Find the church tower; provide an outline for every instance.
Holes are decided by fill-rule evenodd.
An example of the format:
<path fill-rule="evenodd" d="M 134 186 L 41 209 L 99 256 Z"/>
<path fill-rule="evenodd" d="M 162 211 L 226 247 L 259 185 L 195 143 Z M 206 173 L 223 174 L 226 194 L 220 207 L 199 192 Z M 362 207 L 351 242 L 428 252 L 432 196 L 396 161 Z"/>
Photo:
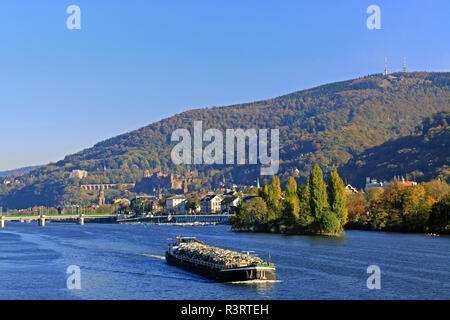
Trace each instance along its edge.
<path fill-rule="evenodd" d="M 103 185 L 101 187 L 99 198 L 99 206 L 101 206 L 105 204 L 105 198 L 104 194 Z"/>
<path fill-rule="evenodd" d="M 183 183 L 183 192 L 184 194 L 188 193 L 188 183 L 186 178 Z"/>

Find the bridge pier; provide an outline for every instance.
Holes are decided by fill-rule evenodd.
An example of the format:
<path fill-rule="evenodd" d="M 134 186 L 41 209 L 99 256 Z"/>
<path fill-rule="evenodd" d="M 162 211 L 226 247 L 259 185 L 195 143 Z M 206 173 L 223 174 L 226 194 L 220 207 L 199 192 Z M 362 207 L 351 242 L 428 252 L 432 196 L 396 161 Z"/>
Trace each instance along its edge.
<path fill-rule="evenodd" d="M 45 217 L 46 216 L 41 216 L 38 221 L 38 225 L 42 227 L 44 227 L 46 222 Z"/>
<path fill-rule="evenodd" d="M 1 229 L 5 228 L 5 220 L 4 216 L 1 216 L 0 221 L 0 228 L 3 228 Z"/>

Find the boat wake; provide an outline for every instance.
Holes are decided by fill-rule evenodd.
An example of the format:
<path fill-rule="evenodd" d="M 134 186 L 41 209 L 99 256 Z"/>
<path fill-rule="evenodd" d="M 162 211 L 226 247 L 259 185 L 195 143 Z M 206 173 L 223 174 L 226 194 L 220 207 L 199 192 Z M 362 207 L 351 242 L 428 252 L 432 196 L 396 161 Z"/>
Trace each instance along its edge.
<path fill-rule="evenodd" d="M 152 254 L 147 254 L 143 253 L 142 255 L 147 257 L 163 260 L 165 260 L 165 256 L 156 255 Z"/>
<path fill-rule="evenodd" d="M 281 280 L 268 280 L 257 279 L 253 280 L 239 281 L 234 281 L 228 282 L 226 283 L 235 284 L 244 284 L 249 285 L 260 284 L 264 284 L 279 283 L 283 281 Z"/>

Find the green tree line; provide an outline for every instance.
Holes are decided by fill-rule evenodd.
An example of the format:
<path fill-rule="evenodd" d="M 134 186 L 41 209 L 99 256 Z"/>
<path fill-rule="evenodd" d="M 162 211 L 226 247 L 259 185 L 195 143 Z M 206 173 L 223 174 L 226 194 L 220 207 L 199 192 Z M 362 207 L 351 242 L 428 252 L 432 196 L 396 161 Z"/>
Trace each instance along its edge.
<path fill-rule="evenodd" d="M 321 168 L 316 164 L 308 178 L 308 183 L 297 186 L 297 182 L 293 177 L 289 177 L 284 193 L 282 192 L 279 177 L 273 175 L 271 185 L 264 184 L 260 189 L 257 196 L 239 204 L 235 218 L 232 223 L 235 230 L 246 230 L 264 232 L 338 235 L 343 233 L 347 218 L 345 186 L 336 169 L 331 171 L 326 187 Z"/>

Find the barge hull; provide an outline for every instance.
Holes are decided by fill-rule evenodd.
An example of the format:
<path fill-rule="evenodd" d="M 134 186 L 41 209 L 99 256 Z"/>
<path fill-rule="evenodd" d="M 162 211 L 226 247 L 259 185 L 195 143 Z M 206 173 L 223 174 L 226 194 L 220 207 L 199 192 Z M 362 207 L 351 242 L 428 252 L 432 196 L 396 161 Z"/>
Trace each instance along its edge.
<path fill-rule="evenodd" d="M 166 252 L 166 259 L 167 263 L 201 275 L 210 279 L 221 282 L 243 281 L 256 280 L 276 280 L 275 269 L 250 266 L 248 267 L 228 269 L 215 269 L 205 265 L 198 263 L 180 259 L 172 255 L 168 252 Z"/>

